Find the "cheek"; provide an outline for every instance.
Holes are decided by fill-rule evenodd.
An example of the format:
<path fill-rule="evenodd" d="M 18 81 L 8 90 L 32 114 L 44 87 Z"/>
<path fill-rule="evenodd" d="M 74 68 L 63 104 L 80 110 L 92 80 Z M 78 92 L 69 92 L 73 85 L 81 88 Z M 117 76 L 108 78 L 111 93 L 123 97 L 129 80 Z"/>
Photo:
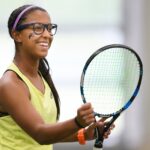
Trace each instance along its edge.
<path fill-rule="evenodd" d="M 28 34 L 27 37 L 29 40 L 35 40 L 40 37 L 40 35 L 36 35 L 36 34 L 32 32 Z"/>
<path fill-rule="evenodd" d="M 49 40 L 49 44 L 50 42 L 49 47 L 50 47 L 53 41 L 53 37 L 52 36 Z"/>

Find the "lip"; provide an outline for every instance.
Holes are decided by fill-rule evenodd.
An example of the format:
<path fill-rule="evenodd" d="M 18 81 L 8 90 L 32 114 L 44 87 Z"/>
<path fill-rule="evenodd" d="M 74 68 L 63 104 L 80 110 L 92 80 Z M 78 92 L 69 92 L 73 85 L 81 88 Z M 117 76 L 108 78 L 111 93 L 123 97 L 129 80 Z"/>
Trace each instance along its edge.
<path fill-rule="evenodd" d="M 45 48 L 48 48 L 49 47 L 49 43 L 44 41 L 42 41 L 38 42 L 39 45 Z"/>

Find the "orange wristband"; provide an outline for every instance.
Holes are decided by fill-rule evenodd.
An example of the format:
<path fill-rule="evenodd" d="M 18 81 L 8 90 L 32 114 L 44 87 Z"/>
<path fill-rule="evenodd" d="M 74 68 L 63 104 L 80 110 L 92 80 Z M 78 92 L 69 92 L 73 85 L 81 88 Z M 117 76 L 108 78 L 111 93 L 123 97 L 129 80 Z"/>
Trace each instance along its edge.
<path fill-rule="evenodd" d="M 83 145 L 86 144 L 84 133 L 85 129 L 83 128 L 79 130 L 77 134 L 77 137 L 79 144 Z"/>

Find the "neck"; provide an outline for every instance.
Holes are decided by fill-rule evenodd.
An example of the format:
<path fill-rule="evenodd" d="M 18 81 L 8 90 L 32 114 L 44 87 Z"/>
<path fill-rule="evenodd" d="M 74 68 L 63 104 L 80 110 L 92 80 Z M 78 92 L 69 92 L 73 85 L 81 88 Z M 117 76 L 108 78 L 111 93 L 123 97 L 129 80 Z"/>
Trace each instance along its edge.
<path fill-rule="evenodd" d="M 37 76 L 38 74 L 39 60 L 32 60 L 34 59 L 26 60 L 26 59 L 15 56 L 13 61 L 17 66 L 20 70 L 21 72 L 28 76 L 33 77 Z"/>

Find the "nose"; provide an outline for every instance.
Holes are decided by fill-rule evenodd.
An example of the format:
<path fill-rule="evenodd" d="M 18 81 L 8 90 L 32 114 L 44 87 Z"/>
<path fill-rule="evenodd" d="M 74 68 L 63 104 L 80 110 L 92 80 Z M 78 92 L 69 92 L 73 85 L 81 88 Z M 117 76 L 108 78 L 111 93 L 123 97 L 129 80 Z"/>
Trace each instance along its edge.
<path fill-rule="evenodd" d="M 53 35 L 52 37 L 45 26 L 43 33 L 42 34 L 44 37 L 53 38 Z"/>

